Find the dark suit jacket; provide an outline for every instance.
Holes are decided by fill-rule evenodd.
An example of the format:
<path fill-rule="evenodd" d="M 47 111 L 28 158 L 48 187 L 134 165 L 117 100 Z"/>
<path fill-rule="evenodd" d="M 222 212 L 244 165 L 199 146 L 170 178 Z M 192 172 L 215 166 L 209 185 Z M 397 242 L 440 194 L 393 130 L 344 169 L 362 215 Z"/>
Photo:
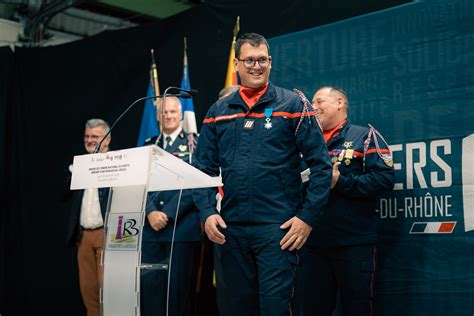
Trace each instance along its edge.
<path fill-rule="evenodd" d="M 150 192 L 147 199 L 146 216 L 153 210 L 160 210 L 167 214 L 170 219 L 165 228 L 158 232 L 153 230 L 146 219 L 144 224 L 142 240 L 145 242 L 170 242 L 172 238 L 172 234 L 174 223 L 176 219 L 176 213 L 177 203 L 179 199 L 179 190 L 171 190 L 173 191 Z M 201 238 L 201 230 L 198 210 L 194 204 L 192 196 L 192 190 L 183 190 L 182 193 L 178 215 L 178 219 L 175 236 L 175 241 L 179 242 L 188 241 L 199 241 Z M 171 146 L 165 149 L 166 151 L 189 163 L 189 142 L 187 133 L 181 132 Z M 155 137 L 145 143 L 145 145 L 155 144 L 157 138 Z"/>

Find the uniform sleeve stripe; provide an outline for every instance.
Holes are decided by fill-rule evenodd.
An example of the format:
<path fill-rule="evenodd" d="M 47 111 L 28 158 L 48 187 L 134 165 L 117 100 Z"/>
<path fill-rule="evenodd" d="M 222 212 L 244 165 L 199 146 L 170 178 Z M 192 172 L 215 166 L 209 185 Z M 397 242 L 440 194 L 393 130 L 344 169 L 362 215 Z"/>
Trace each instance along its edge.
<path fill-rule="evenodd" d="M 220 121 L 227 120 L 231 120 L 242 117 L 244 117 L 265 118 L 265 114 L 263 113 L 239 113 L 237 114 L 229 115 L 214 117 L 216 118 L 207 118 L 203 120 L 203 124 L 219 122 Z M 287 119 L 292 119 L 301 117 L 302 113 L 300 112 L 295 113 L 283 112 L 273 112 L 272 117 L 283 117 Z M 306 112 L 304 116 L 308 117 L 311 116 L 315 116 L 315 112 Z"/>
<path fill-rule="evenodd" d="M 384 154 L 389 154 L 391 153 L 389 149 L 384 149 L 380 148 L 380 152 Z M 377 149 L 368 149 L 366 153 L 369 154 L 378 152 L 377 151 Z"/>
<path fill-rule="evenodd" d="M 353 152 L 353 156 L 360 158 L 361 158 L 365 155 L 361 152 L 355 151 Z M 390 154 L 390 150 L 388 149 L 380 149 L 380 152 L 384 154 Z M 372 154 L 377 152 L 377 149 L 370 149 L 365 153 L 368 154 Z M 334 154 L 334 151 L 330 151 L 329 154 L 331 156 L 335 155 Z"/>
<path fill-rule="evenodd" d="M 206 124 L 215 122 L 215 119 L 213 118 L 207 118 L 203 120 L 203 124 Z"/>
<path fill-rule="evenodd" d="M 362 158 L 365 155 L 362 152 L 354 151 L 354 156 Z M 371 149 L 367 150 L 366 154 L 370 154 L 377 153 L 377 149 Z M 384 154 L 389 154 L 390 152 L 390 150 L 386 149 L 380 149 L 380 152 Z"/>

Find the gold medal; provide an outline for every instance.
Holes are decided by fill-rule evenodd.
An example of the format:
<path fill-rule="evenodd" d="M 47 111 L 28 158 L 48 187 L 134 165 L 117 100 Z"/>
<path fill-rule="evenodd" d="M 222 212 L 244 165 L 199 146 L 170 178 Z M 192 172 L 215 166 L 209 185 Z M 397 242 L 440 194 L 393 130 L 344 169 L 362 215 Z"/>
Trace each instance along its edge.
<path fill-rule="evenodd" d="M 351 159 L 353 158 L 353 154 L 354 150 L 352 149 L 348 149 L 348 151 L 347 149 L 344 157 L 350 159 Z"/>
<path fill-rule="evenodd" d="M 342 150 L 339 155 L 338 157 L 338 161 L 342 161 L 344 157 L 345 153 L 345 150 Z"/>

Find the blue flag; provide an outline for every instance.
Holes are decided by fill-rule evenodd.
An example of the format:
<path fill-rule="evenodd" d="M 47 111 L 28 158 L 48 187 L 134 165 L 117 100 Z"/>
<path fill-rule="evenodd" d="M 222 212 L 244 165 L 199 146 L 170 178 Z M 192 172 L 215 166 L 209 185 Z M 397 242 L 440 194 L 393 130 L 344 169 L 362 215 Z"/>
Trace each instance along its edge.
<path fill-rule="evenodd" d="M 146 140 L 152 137 L 159 135 L 159 130 L 156 113 L 156 107 L 154 106 L 153 99 L 146 99 L 145 103 L 139 135 L 137 143 L 137 146 L 142 146 Z M 147 96 L 151 96 L 155 95 L 153 89 L 152 83 L 150 82 L 147 93 Z"/>
<path fill-rule="evenodd" d="M 181 104 L 182 104 L 183 118 L 182 127 L 186 133 L 190 133 L 197 134 L 197 127 L 195 115 L 193 101 L 191 97 L 186 99 L 180 98 Z M 187 90 L 191 89 L 188 71 L 187 57 L 186 50 L 185 53 L 183 75 L 181 84 L 181 88 Z"/>

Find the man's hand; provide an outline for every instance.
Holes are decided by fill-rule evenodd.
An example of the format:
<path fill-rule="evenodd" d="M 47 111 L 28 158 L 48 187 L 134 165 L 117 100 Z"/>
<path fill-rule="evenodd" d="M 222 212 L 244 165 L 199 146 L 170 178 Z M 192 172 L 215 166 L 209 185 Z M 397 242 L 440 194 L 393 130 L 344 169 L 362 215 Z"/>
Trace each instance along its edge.
<path fill-rule="evenodd" d="M 341 164 L 339 161 L 333 164 L 332 175 L 332 179 L 331 188 L 332 190 L 335 186 L 338 180 L 340 175 L 339 166 Z"/>
<path fill-rule="evenodd" d="M 205 231 L 209 239 L 214 242 L 221 245 L 225 243 L 225 236 L 219 231 L 218 227 L 220 227 L 224 229 L 227 227 L 221 216 L 217 214 L 208 217 L 205 222 Z"/>
<path fill-rule="evenodd" d="M 151 227 L 156 231 L 158 231 L 162 229 L 167 225 L 168 221 L 168 217 L 164 212 L 157 210 L 150 212 L 147 216 L 148 221 Z"/>
<path fill-rule="evenodd" d="M 295 216 L 280 226 L 281 229 L 285 229 L 290 228 L 290 230 L 288 231 L 280 242 L 281 248 L 283 251 L 289 247 L 289 250 L 292 251 L 296 249 L 300 250 L 307 240 L 309 235 L 312 230 L 312 227 L 304 222 L 302 220 Z"/>

